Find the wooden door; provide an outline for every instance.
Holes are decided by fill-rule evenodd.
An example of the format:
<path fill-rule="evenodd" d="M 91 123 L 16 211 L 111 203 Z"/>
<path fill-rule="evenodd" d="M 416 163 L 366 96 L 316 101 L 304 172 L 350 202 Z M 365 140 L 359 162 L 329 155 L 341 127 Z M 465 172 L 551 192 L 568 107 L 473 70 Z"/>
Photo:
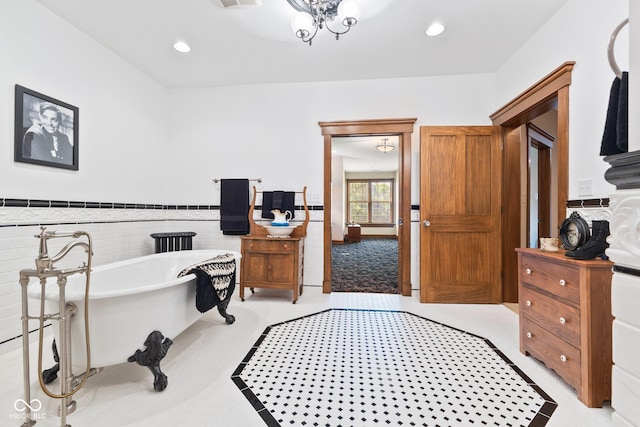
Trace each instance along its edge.
<path fill-rule="evenodd" d="M 451 127 L 421 127 L 421 167 L 420 298 L 421 302 L 470 303 L 499 303 L 502 299 L 501 266 L 501 147 L 500 128 L 487 126 Z"/>

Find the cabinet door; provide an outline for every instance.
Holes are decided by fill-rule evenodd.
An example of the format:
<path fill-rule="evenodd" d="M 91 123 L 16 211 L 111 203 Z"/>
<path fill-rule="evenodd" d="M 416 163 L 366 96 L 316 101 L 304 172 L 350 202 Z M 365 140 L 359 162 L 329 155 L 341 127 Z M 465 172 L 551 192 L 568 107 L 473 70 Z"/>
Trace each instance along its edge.
<path fill-rule="evenodd" d="M 250 282 L 264 282 L 267 276 L 268 255 L 264 254 L 245 253 L 242 260 L 243 266 L 243 281 Z"/>
<path fill-rule="evenodd" d="M 267 276 L 268 282 L 277 283 L 294 283 L 294 279 L 296 271 L 295 259 L 293 254 L 271 254 L 269 257 L 269 262 Z"/>

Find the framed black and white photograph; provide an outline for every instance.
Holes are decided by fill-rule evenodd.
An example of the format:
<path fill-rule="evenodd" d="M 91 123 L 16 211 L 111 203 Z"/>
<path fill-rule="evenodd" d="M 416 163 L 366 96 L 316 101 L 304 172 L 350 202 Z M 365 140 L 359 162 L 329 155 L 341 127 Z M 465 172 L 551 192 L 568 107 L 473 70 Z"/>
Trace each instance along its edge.
<path fill-rule="evenodd" d="M 78 115 L 79 109 L 67 103 L 18 85 L 15 85 L 15 135 L 14 158 L 16 162 L 28 163 L 73 170 L 78 170 L 78 128 L 79 122 Z"/>

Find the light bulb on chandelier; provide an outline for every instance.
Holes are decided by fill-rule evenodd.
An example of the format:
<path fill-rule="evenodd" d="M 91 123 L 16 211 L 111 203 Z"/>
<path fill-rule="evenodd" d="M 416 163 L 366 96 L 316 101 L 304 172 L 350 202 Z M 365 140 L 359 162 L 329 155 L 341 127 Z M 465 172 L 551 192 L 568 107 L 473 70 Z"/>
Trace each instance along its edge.
<path fill-rule="evenodd" d="M 360 14 L 358 6 L 351 0 L 287 0 L 291 6 L 299 12 L 292 20 L 291 26 L 296 36 L 304 42 L 311 45 L 313 39 L 321 29 L 326 28 L 330 33 L 334 34 L 337 41 L 341 35 L 348 32 L 358 21 Z M 345 29 L 341 30 L 334 28 L 332 23 L 337 20 L 340 22 Z"/>

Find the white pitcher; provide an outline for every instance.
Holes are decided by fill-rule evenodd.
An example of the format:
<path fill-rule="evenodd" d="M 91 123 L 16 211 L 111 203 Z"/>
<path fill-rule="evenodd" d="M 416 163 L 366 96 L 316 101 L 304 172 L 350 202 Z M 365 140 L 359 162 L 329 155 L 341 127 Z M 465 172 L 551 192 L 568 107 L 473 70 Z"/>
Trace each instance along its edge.
<path fill-rule="evenodd" d="M 274 221 L 273 219 L 272 223 L 277 224 L 288 224 L 289 220 L 292 216 L 291 212 L 287 209 L 284 213 L 277 209 L 274 209 L 270 211 L 274 216 Z"/>

